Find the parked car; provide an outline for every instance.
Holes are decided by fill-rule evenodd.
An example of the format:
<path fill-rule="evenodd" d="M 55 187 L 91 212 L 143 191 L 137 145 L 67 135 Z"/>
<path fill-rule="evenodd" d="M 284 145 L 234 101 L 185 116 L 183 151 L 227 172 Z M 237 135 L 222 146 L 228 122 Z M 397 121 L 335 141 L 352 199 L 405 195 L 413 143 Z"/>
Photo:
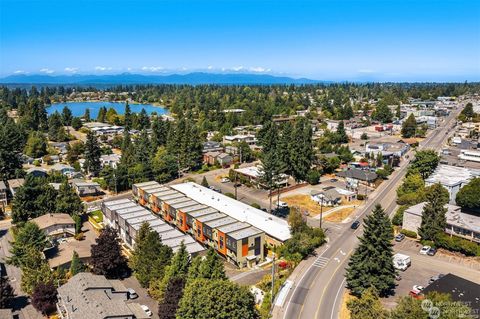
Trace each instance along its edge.
<path fill-rule="evenodd" d="M 149 307 L 145 305 L 141 305 L 141 307 L 150 318 L 153 314 L 152 311 L 148 308 Z"/>
<path fill-rule="evenodd" d="M 333 178 L 329 180 L 331 181 L 329 182 L 336 182 L 339 180 L 335 178 Z"/>
<path fill-rule="evenodd" d="M 404 237 L 405 239 L 405 235 L 401 233 L 395 236 L 395 240 L 396 242 L 400 242 L 403 241 Z"/>
<path fill-rule="evenodd" d="M 128 295 L 129 299 L 134 299 L 138 298 L 138 295 L 134 289 L 130 288 L 128 288 L 127 291 L 128 291 Z"/>
<path fill-rule="evenodd" d="M 443 277 L 445 275 L 443 274 L 439 274 L 435 276 L 432 276 L 429 281 L 429 284 L 431 284 L 437 280 Z"/>
<path fill-rule="evenodd" d="M 423 286 L 419 285 L 414 285 L 412 290 L 415 291 L 421 292 L 424 288 Z"/>
<path fill-rule="evenodd" d="M 358 221 L 354 221 L 351 226 L 351 229 L 356 229 L 360 226 L 360 222 L 357 220 Z"/>
<path fill-rule="evenodd" d="M 427 246 L 423 246 L 419 252 L 420 254 L 424 255 L 428 254 L 427 253 L 431 248 L 431 246 L 425 245 Z"/>
<path fill-rule="evenodd" d="M 225 177 L 226 178 L 222 178 L 221 181 L 222 183 L 226 183 L 230 182 L 230 179 Z"/>
<path fill-rule="evenodd" d="M 410 296 L 416 299 L 420 299 L 421 298 L 420 293 L 419 291 L 411 290 L 409 293 Z"/>
<path fill-rule="evenodd" d="M 288 208 L 288 204 L 282 201 L 278 201 L 277 203 L 277 207 L 280 208 Z"/>
<path fill-rule="evenodd" d="M 427 255 L 432 256 L 434 256 L 436 254 L 437 250 L 437 249 L 433 247 L 431 248 L 427 251 Z"/>

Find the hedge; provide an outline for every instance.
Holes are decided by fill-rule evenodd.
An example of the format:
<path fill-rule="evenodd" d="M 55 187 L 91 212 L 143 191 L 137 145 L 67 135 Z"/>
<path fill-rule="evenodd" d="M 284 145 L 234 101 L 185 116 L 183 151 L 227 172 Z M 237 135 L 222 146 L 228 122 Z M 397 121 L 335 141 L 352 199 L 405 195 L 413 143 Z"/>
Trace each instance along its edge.
<path fill-rule="evenodd" d="M 452 251 L 460 252 L 468 256 L 480 256 L 480 245 L 474 242 L 469 241 L 465 239 L 453 236 L 451 237 L 446 234 L 439 234 L 435 241 L 437 247 L 443 248 Z"/>
<path fill-rule="evenodd" d="M 415 231 L 411 231 L 406 229 L 403 229 L 399 232 L 402 234 L 403 234 L 408 237 L 413 238 L 417 238 L 417 233 Z"/>

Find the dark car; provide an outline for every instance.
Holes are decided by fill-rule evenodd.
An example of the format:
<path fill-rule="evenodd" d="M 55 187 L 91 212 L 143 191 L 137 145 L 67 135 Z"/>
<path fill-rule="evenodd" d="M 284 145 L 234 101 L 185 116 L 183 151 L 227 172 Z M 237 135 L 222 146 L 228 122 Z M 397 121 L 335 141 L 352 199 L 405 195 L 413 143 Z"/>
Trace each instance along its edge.
<path fill-rule="evenodd" d="M 405 235 L 403 234 L 399 234 L 395 236 L 395 240 L 396 242 L 400 242 L 403 241 L 404 237 L 405 239 Z"/>
<path fill-rule="evenodd" d="M 356 229 L 360 226 L 360 222 L 357 220 L 358 221 L 354 221 L 351 226 L 351 229 Z"/>
<path fill-rule="evenodd" d="M 436 248 L 432 247 L 427 251 L 427 255 L 432 256 L 434 256 L 436 254 L 437 250 Z"/>
<path fill-rule="evenodd" d="M 336 182 L 339 180 L 335 178 L 333 178 L 329 180 L 331 181 L 329 182 Z"/>

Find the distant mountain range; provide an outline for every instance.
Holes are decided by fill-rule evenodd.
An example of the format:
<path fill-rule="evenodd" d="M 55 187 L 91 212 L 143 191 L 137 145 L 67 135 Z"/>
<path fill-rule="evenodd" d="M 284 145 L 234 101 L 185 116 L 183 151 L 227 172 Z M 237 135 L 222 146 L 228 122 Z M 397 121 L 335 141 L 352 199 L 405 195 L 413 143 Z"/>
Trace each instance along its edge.
<path fill-rule="evenodd" d="M 126 73 L 111 75 L 53 75 L 31 74 L 33 75 L 21 74 L 11 75 L 0 79 L 0 84 L 63 84 L 91 85 L 122 84 L 189 84 L 193 85 L 206 84 L 239 84 L 301 84 L 328 83 L 325 81 L 320 81 L 303 78 L 298 79 L 264 74 L 232 73 L 224 74 L 214 73 L 194 72 L 196 73 L 161 75 L 146 75 Z"/>

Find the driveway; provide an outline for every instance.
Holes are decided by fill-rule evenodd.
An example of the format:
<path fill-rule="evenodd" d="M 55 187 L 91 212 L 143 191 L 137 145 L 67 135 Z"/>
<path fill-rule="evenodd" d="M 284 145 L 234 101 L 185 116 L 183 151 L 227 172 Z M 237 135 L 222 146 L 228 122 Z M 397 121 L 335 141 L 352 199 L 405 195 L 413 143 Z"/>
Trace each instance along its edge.
<path fill-rule="evenodd" d="M 138 295 L 138 298 L 134 299 L 128 302 L 137 303 L 143 305 L 147 305 L 154 315 L 150 318 L 159 318 L 158 313 L 158 302 L 152 298 L 147 295 L 147 289 L 141 287 L 137 279 L 133 275 L 120 281 L 126 286 L 124 287 L 134 289 Z"/>

